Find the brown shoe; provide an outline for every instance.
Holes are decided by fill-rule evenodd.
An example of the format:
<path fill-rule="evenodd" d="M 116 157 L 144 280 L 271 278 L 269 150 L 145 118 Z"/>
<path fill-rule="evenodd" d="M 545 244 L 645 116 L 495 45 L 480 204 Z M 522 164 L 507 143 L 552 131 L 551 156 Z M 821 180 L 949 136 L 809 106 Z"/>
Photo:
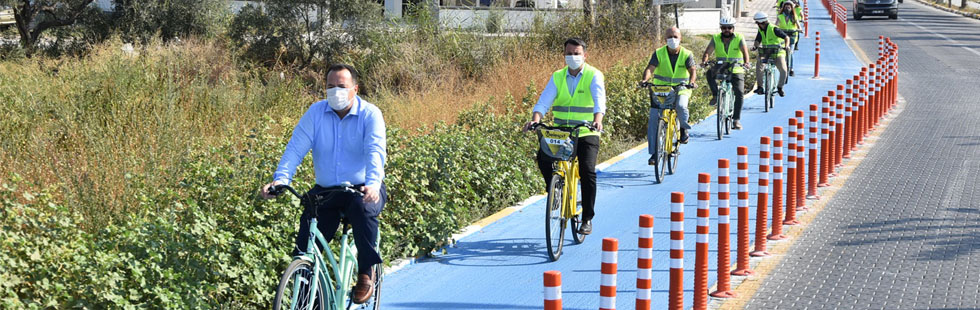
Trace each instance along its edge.
<path fill-rule="evenodd" d="M 366 302 L 370 299 L 374 292 L 374 281 L 370 275 L 364 274 L 359 274 L 357 283 L 353 289 L 353 302 L 357 304 L 362 304 Z"/>

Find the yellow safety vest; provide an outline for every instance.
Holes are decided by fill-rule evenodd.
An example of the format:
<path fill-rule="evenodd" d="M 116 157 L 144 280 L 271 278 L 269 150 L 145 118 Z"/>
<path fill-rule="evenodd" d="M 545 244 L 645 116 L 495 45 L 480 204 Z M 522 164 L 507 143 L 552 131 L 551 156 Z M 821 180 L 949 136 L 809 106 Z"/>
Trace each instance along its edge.
<path fill-rule="evenodd" d="M 592 123 L 594 120 L 594 110 L 595 104 L 590 87 L 598 70 L 587 64 L 583 64 L 581 78 L 576 87 L 574 95 L 570 95 L 566 81 L 568 66 L 553 73 L 553 81 L 557 89 L 557 93 L 552 110 L 554 117 L 555 124 L 562 127 L 573 127 L 585 123 Z M 600 133 L 583 128 L 579 128 L 579 137 L 587 136 L 598 135 Z"/>
<path fill-rule="evenodd" d="M 720 33 L 713 36 L 714 50 L 716 61 L 721 60 L 721 61 L 732 62 L 738 64 L 743 62 L 743 55 L 741 50 L 739 47 L 744 39 L 743 35 L 740 33 L 734 33 L 734 36 L 730 42 L 727 51 Z M 732 72 L 737 74 L 744 73 L 744 69 L 739 65 L 737 65 L 732 68 Z"/>
<path fill-rule="evenodd" d="M 684 83 L 689 83 L 690 76 L 688 71 L 684 64 L 691 55 L 690 51 L 683 47 L 679 47 L 679 54 L 676 62 L 672 68 L 668 52 L 668 47 L 664 46 L 657 50 L 655 53 L 658 59 L 658 64 L 654 72 L 653 81 L 653 85 L 662 85 L 675 86 Z M 690 95 L 692 90 L 686 88 L 678 92 L 678 95 Z"/>

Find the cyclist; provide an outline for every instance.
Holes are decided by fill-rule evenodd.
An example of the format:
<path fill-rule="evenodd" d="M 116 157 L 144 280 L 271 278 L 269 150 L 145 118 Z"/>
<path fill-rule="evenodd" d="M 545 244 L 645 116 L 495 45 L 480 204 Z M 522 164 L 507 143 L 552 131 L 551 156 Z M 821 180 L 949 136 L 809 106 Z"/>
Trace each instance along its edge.
<path fill-rule="evenodd" d="M 663 85 L 674 86 L 686 83 L 694 85 L 696 80 L 697 66 L 691 52 L 680 45 L 682 36 L 680 30 L 676 27 L 671 27 L 666 32 L 666 45 L 656 50 L 652 55 L 647 67 L 644 71 L 641 83 L 646 83 L 653 76 L 653 85 Z M 676 109 L 680 130 L 680 143 L 687 143 L 689 139 L 688 130 L 690 126 L 688 122 L 689 115 L 688 102 L 693 90 L 684 88 L 677 93 Z M 651 107 L 648 122 L 648 152 L 652 155 L 648 161 L 651 166 L 655 164 L 655 152 L 656 142 L 654 137 L 657 129 L 657 123 L 661 114 L 660 109 Z"/>
<path fill-rule="evenodd" d="M 776 66 L 780 74 L 777 80 L 777 91 L 780 97 L 785 96 L 783 86 L 787 78 L 785 57 L 789 42 L 789 37 L 781 30 L 772 25 L 768 21 L 768 15 L 761 11 L 754 14 L 754 21 L 760 29 L 756 36 L 752 50 L 757 50 L 761 43 L 765 47 L 779 48 L 778 52 L 772 56 L 776 61 Z M 759 94 L 764 94 L 763 73 L 763 63 L 760 61 L 756 63 L 756 69 L 757 87 L 754 93 Z M 759 55 L 761 60 L 762 55 Z"/>
<path fill-rule="evenodd" d="M 777 16 L 777 28 L 788 34 L 789 38 L 789 46 L 793 46 L 797 44 L 799 35 L 797 31 L 800 29 L 800 23 L 794 10 L 794 3 L 791 1 L 784 1 L 780 12 Z M 789 76 L 795 76 L 793 68 L 789 68 Z M 787 48 L 785 53 L 790 54 L 794 53 L 792 49 Z"/>
<path fill-rule="evenodd" d="M 554 121 L 557 126 L 570 127 L 585 123 L 591 123 L 597 131 L 592 131 L 586 128 L 580 128 L 577 150 L 581 180 L 583 214 L 579 233 L 585 235 L 591 234 L 594 215 L 596 191 L 596 172 L 595 168 L 600 144 L 599 133 L 603 130 L 602 122 L 606 109 L 606 102 L 604 76 L 601 71 L 585 63 L 586 57 L 586 43 L 578 38 L 570 38 L 564 42 L 564 54 L 566 67 L 554 72 L 533 109 L 532 118 L 524 127 L 525 132 L 540 121 L 550 108 L 554 116 Z M 546 188 L 553 172 L 553 160 L 539 149 L 536 155 L 539 169 L 543 176 Z"/>
<path fill-rule="evenodd" d="M 386 187 L 382 181 L 384 177 L 383 167 L 386 157 L 386 138 L 385 125 L 381 111 L 377 107 L 358 96 L 357 73 L 353 67 L 343 64 L 336 64 L 329 67 L 327 74 L 327 99 L 313 103 L 296 125 L 275 173 L 273 181 L 262 188 L 261 194 L 266 200 L 274 197 L 268 194 L 271 185 L 289 184 L 297 167 L 311 150 L 317 185 L 304 195 L 308 197 L 317 197 L 328 187 L 348 182 L 364 193 L 363 197 L 340 194 L 326 195 L 318 206 L 305 206 L 300 221 L 300 229 L 295 242 L 294 256 L 303 255 L 309 241 L 310 233 L 308 224 L 313 216 L 317 214 L 318 228 L 329 242 L 339 225 L 340 215 L 342 211 L 353 229 L 353 235 L 358 254 L 358 281 L 353 290 L 354 303 L 363 303 L 371 297 L 374 289 L 373 266 L 383 261 L 374 246 L 377 242 L 378 228 L 378 216 L 387 201 Z"/>
<path fill-rule="evenodd" d="M 735 19 L 730 16 L 723 16 L 720 20 L 720 25 L 721 33 L 714 35 L 712 39 L 712 43 L 708 44 L 702 57 L 702 62 L 707 64 L 709 55 L 713 53 L 715 57 L 715 62 L 720 61 L 730 62 L 736 64 L 732 69 L 732 84 L 734 99 L 733 125 L 734 129 L 743 129 L 739 121 L 743 102 L 744 78 L 744 72 L 748 68 L 749 58 L 749 53 L 742 34 L 734 31 L 735 23 Z M 711 67 L 707 73 L 707 81 L 712 93 L 712 98 L 709 104 L 714 106 L 717 102 L 718 90 L 717 82 L 714 78 L 717 73 L 717 67 Z"/>

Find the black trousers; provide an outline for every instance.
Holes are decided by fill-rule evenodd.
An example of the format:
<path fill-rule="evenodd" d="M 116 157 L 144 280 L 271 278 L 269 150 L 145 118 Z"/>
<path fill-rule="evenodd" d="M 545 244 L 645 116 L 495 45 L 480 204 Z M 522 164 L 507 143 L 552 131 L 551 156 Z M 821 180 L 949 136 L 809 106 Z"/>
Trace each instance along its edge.
<path fill-rule="evenodd" d="M 579 161 L 579 172 L 581 179 L 581 187 L 583 211 L 582 220 L 590 220 L 595 216 L 596 182 L 596 172 L 595 168 L 599 149 L 600 141 L 599 136 L 587 136 L 579 138 L 576 154 Z M 553 173 L 553 159 L 545 154 L 539 149 L 537 155 L 538 168 L 541 172 L 545 182 L 546 192 Z"/>
<path fill-rule="evenodd" d="M 733 119 L 738 120 L 739 121 L 743 103 L 744 81 L 744 73 L 732 74 L 732 84 L 734 99 L 734 104 Z M 714 97 L 718 97 L 718 86 L 715 77 L 717 68 L 713 67 L 707 71 L 707 82 Z"/>
<path fill-rule="evenodd" d="M 304 206 L 304 211 L 300 219 L 300 229 L 297 237 L 293 255 L 301 255 L 306 251 L 310 236 L 310 221 L 315 215 L 318 222 L 317 228 L 329 243 L 332 239 L 339 226 L 342 211 L 353 230 L 353 236 L 357 252 L 358 270 L 359 274 L 369 274 L 371 266 L 381 263 L 382 259 L 375 246 L 378 234 L 378 216 L 384 207 L 387 200 L 386 186 L 382 183 L 379 201 L 374 203 L 365 203 L 362 197 L 348 193 L 324 192 L 324 187 L 317 185 L 305 194 L 304 203 L 308 201 L 316 206 Z"/>

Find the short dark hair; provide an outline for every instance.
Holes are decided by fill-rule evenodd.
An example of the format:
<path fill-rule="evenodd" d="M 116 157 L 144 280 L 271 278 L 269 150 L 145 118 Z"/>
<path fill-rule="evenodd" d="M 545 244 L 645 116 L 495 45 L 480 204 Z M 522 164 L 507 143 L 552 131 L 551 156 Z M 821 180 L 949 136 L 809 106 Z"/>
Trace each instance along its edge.
<path fill-rule="evenodd" d="M 567 45 L 580 46 L 585 50 L 587 49 L 587 46 L 584 40 L 581 39 L 576 37 L 573 37 L 568 39 L 564 42 L 563 48 L 569 46 Z"/>
<path fill-rule="evenodd" d="M 358 84 L 358 74 L 356 70 L 351 66 L 346 64 L 332 64 L 328 69 L 326 74 L 327 76 L 332 72 L 337 71 L 346 70 L 350 72 L 353 83 L 356 85 Z"/>

